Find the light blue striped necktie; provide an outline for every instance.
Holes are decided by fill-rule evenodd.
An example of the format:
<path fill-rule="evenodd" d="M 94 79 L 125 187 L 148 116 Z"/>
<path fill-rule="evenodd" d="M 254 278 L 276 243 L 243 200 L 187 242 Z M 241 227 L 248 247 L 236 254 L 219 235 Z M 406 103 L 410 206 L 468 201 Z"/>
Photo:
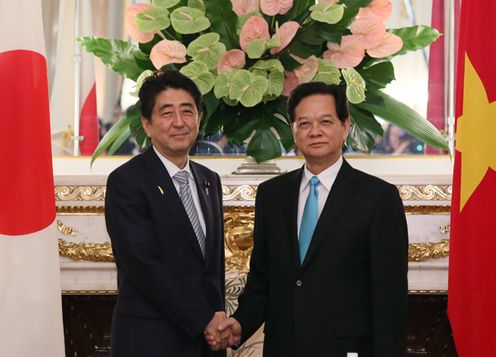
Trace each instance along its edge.
<path fill-rule="evenodd" d="M 308 196 L 305 205 L 300 225 L 299 240 L 299 245 L 300 263 L 302 264 L 308 250 L 318 219 L 318 194 L 317 187 L 320 182 L 317 176 L 313 176 L 309 181 L 310 185 Z"/>
<path fill-rule="evenodd" d="M 175 181 L 179 184 L 179 195 L 193 228 L 195 233 L 202 252 L 203 256 L 205 256 L 206 239 L 201 226 L 196 208 L 193 201 L 191 189 L 189 183 L 189 172 L 182 170 L 176 173 L 173 177 Z"/>

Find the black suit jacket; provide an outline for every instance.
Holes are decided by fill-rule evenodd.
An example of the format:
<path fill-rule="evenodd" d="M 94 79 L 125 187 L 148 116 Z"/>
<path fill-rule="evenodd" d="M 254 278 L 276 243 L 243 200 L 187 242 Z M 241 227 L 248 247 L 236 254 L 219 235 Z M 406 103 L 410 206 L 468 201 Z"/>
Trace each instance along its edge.
<path fill-rule="evenodd" d="M 304 262 L 300 266 L 297 237 L 297 218 L 298 198 L 303 168 L 259 184 L 256 201 L 254 243 L 250 269 L 245 290 L 239 299 L 239 307 L 234 316 L 242 325 L 242 342 L 251 335 L 265 322 L 264 357 L 293 357 L 345 357 L 347 352 L 358 352 L 358 356 L 389 357 L 404 356 L 407 310 L 407 272 L 408 236 L 403 206 L 396 187 L 377 178 L 354 169 L 344 161 L 331 190 L 320 217 Z"/>
<path fill-rule="evenodd" d="M 206 225 L 206 259 L 202 255 L 200 247 L 183 205 L 170 177 L 154 150 L 150 148 L 143 154 L 132 159 L 112 172 L 108 178 L 105 205 L 105 216 L 107 228 L 110 237 L 118 271 L 118 297 L 113 316 L 111 349 L 113 357 L 160 356 L 185 356 L 189 357 L 222 356 L 226 353 L 209 353 L 202 332 L 216 311 L 224 311 L 224 276 L 223 211 L 220 180 L 218 175 L 201 165 L 190 161 L 190 166 L 194 176 Z"/>

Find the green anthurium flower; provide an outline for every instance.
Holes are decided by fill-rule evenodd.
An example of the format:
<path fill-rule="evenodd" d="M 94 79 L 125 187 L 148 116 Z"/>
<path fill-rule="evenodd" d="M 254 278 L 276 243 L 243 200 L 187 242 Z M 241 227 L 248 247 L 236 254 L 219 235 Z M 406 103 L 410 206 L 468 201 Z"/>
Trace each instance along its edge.
<path fill-rule="evenodd" d="M 214 94 L 218 99 L 229 96 L 229 88 L 232 75 L 232 72 L 226 71 L 227 72 L 223 72 L 215 79 Z"/>
<path fill-rule="evenodd" d="M 253 40 L 249 43 L 247 47 L 247 51 L 246 51 L 249 58 L 253 59 L 260 58 L 266 50 L 265 45 L 263 40 L 257 38 Z"/>
<path fill-rule="evenodd" d="M 311 14 L 311 18 L 316 21 L 325 23 L 330 24 L 335 24 L 339 22 L 342 18 L 344 13 L 344 4 L 329 4 L 322 3 L 314 5 L 310 8 Z"/>
<path fill-rule="evenodd" d="M 179 0 L 152 0 L 152 4 L 157 7 L 159 7 L 167 9 L 172 7 L 176 5 L 181 1 Z"/>
<path fill-rule="evenodd" d="M 284 81 L 284 76 L 283 72 L 275 71 L 274 71 L 269 74 L 268 79 L 268 88 L 266 94 L 271 97 L 269 98 L 275 98 L 282 94 Z"/>
<path fill-rule="evenodd" d="M 366 84 L 362 76 L 353 68 L 348 68 L 346 69 L 342 69 L 341 72 L 347 84 L 346 93 L 349 102 L 355 104 L 359 104 L 365 100 L 365 96 Z"/>
<path fill-rule="evenodd" d="M 185 66 L 180 69 L 180 72 L 193 80 L 198 87 L 202 95 L 207 93 L 214 87 L 215 79 L 214 75 L 210 72 L 209 72 L 207 64 L 200 61 L 194 61 Z"/>
<path fill-rule="evenodd" d="M 157 31 L 168 28 L 170 26 L 169 13 L 166 9 L 158 7 L 151 7 L 151 8 L 140 13 L 136 17 L 136 25 L 140 31 L 149 33 Z"/>
<path fill-rule="evenodd" d="M 266 41 L 265 45 L 266 49 L 269 49 L 280 46 L 280 39 L 276 37 L 274 37 Z"/>
<path fill-rule="evenodd" d="M 170 15 L 171 22 L 173 27 L 178 33 L 185 34 L 193 34 L 205 30 L 210 27 L 211 23 L 205 16 L 204 12 L 198 9 L 187 7 L 179 7 L 173 11 Z"/>
<path fill-rule="evenodd" d="M 279 72 L 284 72 L 284 67 L 279 59 L 270 59 L 268 60 L 260 60 L 255 63 L 252 67 L 251 69 L 254 70 L 262 70 L 270 72 L 278 71 Z"/>
<path fill-rule="evenodd" d="M 226 48 L 224 44 L 219 42 L 220 36 L 216 33 L 209 33 L 202 35 L 190 43 L 187 49 L 187 54 L 192 57 L 194 61 L 200 61 L 206 64 L 209 69 L 214 69 L 221 58 L 226 51 Z"/>
<path fill-rule="evenodd" d="M 234 72 L 229 90 L 230 98 L 239 100 L 240 103 L 246 107 L 252 107 L 261 102 L 264 95 L 268 87 L 268 80 L 264 77 L 255 75 L 246 70 L 238 70 Z"/>
<path fill-rule="evenodd" d="M 318 81 L 323 82 L 329 84 L 339 84 L 341 80 L 341 74 L 338 68 L 333 64 L 329 61 L 319 59 L 319 67 L 316 75 L 312 81 Z"/>
<path fill-rule="evenodd" d="M 139 91 L 144 81 L 147 77 L 152 76 L 154 72 L 151 70 L 146 70 L 141 73 L 141 75 L 137 78 L 136 83 L 136 87 L 134 91 L 129 94 L 133 95 L 131 96 L 138 97 Z"/>
<path fill-rule="evenodd" d="M 191 8 L 199 9 L 200 10 L 203 12 L 205 12 L 205 5 L 203 0 L 188 0 L 187 6 Z"/>

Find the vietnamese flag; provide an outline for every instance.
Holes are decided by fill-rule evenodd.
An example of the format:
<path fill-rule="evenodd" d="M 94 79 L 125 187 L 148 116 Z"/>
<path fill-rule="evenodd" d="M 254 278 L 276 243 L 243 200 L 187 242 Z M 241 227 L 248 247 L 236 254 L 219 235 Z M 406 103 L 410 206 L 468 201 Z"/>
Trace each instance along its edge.
<path fill-rule="evenodd" d="M 0 355 L 12 357 L 41 356 L 60 357 L 64 356 L 59 260 L 55 226 L 56 221 L 50 137 L 47 71 L 44 49 L 41 0 L 0 0 L 0 106 L 1 110 L 0 129 L 2 136 L 0 145 Z"/>
<path fill-rule="evenodd" d="M 496 0 L 462 1 L 460 20 L 459 41 L 457 64 L 455 151 L 455 163 L 453 179 L 449 273 L 448 311 L 458 355 L 462 357 L 496 356 L 496 225 L 496 78 L 495 74 L 496 52 L 496 42 L 493 37 L 496 32 L 496 22 L 494 18 L 496 11 Z"/>

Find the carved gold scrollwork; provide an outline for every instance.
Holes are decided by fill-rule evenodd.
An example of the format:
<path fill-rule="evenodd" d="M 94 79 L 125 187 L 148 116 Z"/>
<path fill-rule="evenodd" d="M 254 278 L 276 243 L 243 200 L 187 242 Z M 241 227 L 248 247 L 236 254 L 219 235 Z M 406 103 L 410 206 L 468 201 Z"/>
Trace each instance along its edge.
<path fill-rule="evenodd" d="M 74 243 L 60 239 L 58 240 L 59 250 L 59 255 L 65 257 L 75 260 L 95 261 L 100 262 L 113 262 L 114 259 L 110 242 L 100 243 Z"/>
<path fill-rule="evenodd" d="M 229 206 L 224 208 L 225 239 L 226 261 L 226 270 L 231 271 L 236 271 L 247 272 L 249 269 L 249 260 L 251 255 L 253 243 L 254 207 L 233 207 Z"/>
<path fill-rule="evenodd" d="M 56 209 L 56 213 L 60 215 L 100 215 L 104 213 L 104 206 L 57 206 Z"/>
<path fill-rule="evenodd" d="M 409 261 L 424 261 L 430 259 L 437 259 L 449 256 L 449 239 L 444 239 L 439 242 L 435 242 L 433 243 L 429 242 L 425 243 L 409 243 Z"/>
<path fill-rule="evenodd" d="M 105 197 L 106 186 L 100 185 L 96 186 L 55 186 L 55 197 L 57 201 L 103 201 Z"/>
<path fill-rule="evenodd" d="M 66 226 L 64 225 L 62 221 L 58 220 L 57 221 L 57 228 L 62 234 L 69 235 L 75 235 L 76 229 L 72 227 Z"/>
<path fill-rule="evenodd" d="M 255 185 L 223 185 L 222 187 L 223 201 L 254 201 L 256 196 L 257 186 Z"/>
<path fill-rule="evenodd" d="M 397 185 L 402 200 L 411 200 L 434 201 L 447 201 L 451 200 L 452 192 L 452 185 Z"/>

